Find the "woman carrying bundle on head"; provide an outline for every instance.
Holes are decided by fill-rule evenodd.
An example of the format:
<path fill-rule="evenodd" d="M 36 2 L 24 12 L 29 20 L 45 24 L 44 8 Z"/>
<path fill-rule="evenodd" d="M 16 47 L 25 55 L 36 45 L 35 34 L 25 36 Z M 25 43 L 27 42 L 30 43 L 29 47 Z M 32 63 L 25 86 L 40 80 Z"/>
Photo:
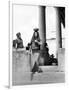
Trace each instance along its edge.
<path fill-rule="evenodd" d="M 31 48 L 32 52 L 31 57 L 31 65 L 32 69 L 31 70 L 32 74 L 31 75 L 31 80 L 33 78 L 33 74 L 36 72 L 38 72 L 38 73 L 43 71 L 39 68 L 39 61 L 38 63 L 39 59 L 38 61 L 39 57 L 40 51 L 41 40 L 40 39 L 38 30 L 40 29 L 36 28 L 34 30 L 33 36 L 31 40 Z"/>

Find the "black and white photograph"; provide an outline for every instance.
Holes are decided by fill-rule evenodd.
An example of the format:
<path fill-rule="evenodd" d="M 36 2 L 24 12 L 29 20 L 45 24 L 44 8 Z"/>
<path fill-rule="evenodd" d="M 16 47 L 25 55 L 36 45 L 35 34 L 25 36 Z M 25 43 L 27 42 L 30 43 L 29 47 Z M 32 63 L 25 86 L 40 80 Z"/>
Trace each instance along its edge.
<path fill-rule="evenodd" d="M 68 90 L 69 86 L 69 0 L 0 0 L 0 53 L 0 90 L 9 90 L 7 89 L 16 90 Z"/>
<path fill-rule="evenodd" d="M 17 5 L 16 3 L 12 5 L 12 40 L 12 72 L 12 85 L 15 86 L 24 85 L 41 84 L 62 83 L 66 82 L 65 81 L 65 7 L 61 6 L 60 7 L 56 6 L 37 5 L 36 5 L 18 4 Z"/>

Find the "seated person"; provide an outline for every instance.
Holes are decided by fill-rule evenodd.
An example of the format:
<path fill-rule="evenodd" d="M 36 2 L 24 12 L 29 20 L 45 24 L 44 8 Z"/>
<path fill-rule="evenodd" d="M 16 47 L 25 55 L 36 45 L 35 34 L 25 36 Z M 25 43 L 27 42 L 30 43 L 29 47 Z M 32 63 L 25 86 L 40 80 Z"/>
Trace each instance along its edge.
<path fill-rule="evenodd" d="M 26 47 L 26 50 L 29 50 L 31 45 L 31 43 L 28 43 Z"/>
<path fill-rule="evenodd" d="M 54 58 L 54 54 L 53 53 L 50 57 L 51 66 L 53 62 L 54 63 L 57 65 L 58 65 L 58 63 L 57 58 Z"/>
<path fill-rule="evenodd" d="M 40 50 L 40 59 L 41 57 L 44 58 L 44 65 L 49 65 L 49 49 L 47 43 L 44 43 L 44 48 Z M 41 62 L 40 65 L 42 65 Z"/>
<path fill-rule="evenodd" d="M 16 34 L 17 38 L 18 39 L 13 40 L 13 47 L 16 48 L 23 48 L 24 47 L 23 44 L 23 40 L 21 38 L 21 33 L 20 32 Z"/>

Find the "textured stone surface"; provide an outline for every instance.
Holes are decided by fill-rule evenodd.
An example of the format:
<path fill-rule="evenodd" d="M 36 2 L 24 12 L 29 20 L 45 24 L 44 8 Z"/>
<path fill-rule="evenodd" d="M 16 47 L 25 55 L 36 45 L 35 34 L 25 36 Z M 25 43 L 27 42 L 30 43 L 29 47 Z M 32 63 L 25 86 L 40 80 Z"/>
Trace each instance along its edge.
<path fill-rule="evenodd" d="M 65 81 L 65 73 L 63 72 L 47 72 L 39 73 L 35 73 L 32 80 L 31 79 L 31 73 L 30 72 L 26 73 L 23 73 L 23 71 L 20 75 L 19 72 L 15 78 L 16 80 L 13 81 L 13 85 L 21 85 L 34 84 L 43 84 L 56 83 L 64 83 Z"/>
<path fill-rule="evenodd" d="M 13 65 L 12 63 L 13 67 L 12 65 L 13 69 L 13 70 L 18 71 L 22 71 L 26 72 L 30 71 L 30 59 L 29 58 L 30 54 L 24 51 L 14 51 L 13 54 Z"/>
<path fill-rule="evenodd" d="M 18 50 L 20 51 L 13 51 L 13 55 L 12 66 L 12 84 L 15 85 L 21 85 L 32 84 L 36 84 L 51 83 L 60 83 L 65 81 L 65 73 L 63 72 L 59 72 L 58 67 L 59 66 L 41 66 L 41 67 L 43 71 L 43 73 L 35 73 L 33 77 L 33 79 L 31 82 L 31 71 L 30 73 L 31 67 L 30 69 L 31 63 L 30 65 L 31 61 L 30 62 L 31 58 L 30 53 L 24 50 L 25 51 L 21 50 Z M 33 60 L 33 58 L 34 60 L 36 56 L 37 56 L 39 55 L 34 55 L 32 58 L 32 62 Z"/>
<path fill-rule="evenodd" d="M 65 67 L 65 49 L 63 48 L 59 48 L 58 53 L 58 68 L 60 71 L 64 71 Z"/>

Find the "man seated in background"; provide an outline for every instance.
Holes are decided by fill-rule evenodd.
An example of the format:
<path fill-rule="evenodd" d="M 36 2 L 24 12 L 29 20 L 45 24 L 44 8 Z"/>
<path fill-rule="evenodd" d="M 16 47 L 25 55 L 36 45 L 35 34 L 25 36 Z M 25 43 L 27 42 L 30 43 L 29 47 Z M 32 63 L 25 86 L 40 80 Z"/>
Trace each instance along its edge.
<path fill-rule="evenodd" d="M 53 65 L 58 65 L 58 61 L 57 58 L 54 57 L 54 54 L 53 54 L 51 55 L 50 56 L 50 64 Z"/>
<path fill-rule="evenodd" d="M 24 46 L 23 45 L 23 41 L 21 37 L 21 33 L 19 32 L 16 34 L 17 38 L 18 39 L 13 40 L 13 47 L 18 49 L 19 48 L 23 48 Z"/>

